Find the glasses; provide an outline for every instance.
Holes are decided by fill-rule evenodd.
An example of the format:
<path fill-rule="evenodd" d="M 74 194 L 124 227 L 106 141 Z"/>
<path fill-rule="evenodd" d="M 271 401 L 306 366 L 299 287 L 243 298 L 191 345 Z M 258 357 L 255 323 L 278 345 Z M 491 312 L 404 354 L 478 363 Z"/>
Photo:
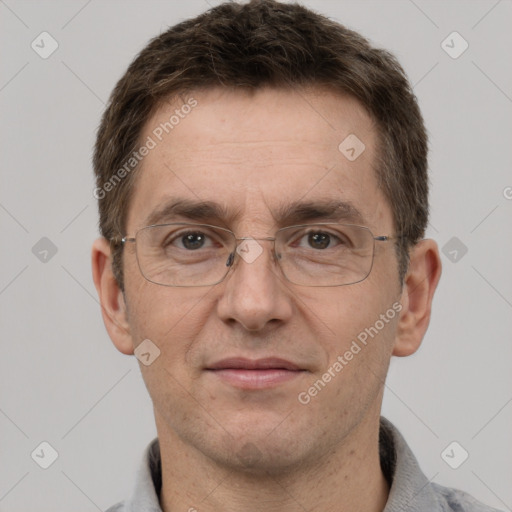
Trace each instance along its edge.
<path fill-rule="evenodd" d="M 384 242 L 394 239 L 388 236 L 374 236 L 367 227 L 345 224 L 327 223 L 290 226 L 277 230 L 275 237 L 259 238 L 245 237 L 237 238 L 233 232 L 224 228 L 207 224 L 173 223 L 143 227 L 133 236 L 120 239 L 123 244 L 134 243 L 136 247 L 136 257 L 141 273 L 149 281 L 162 286 L 186 287 L 211 286 L 222 282 L 234 265 L 237 254 L 248 263 L 252 263 L 264 250 L 258 241 L 273 241 L 273 257 L 285 279 L 296 285 L 315 287 L 328 287 L 354 284 L 362 281 L 370 274 L 373 264 L 376 242 Z"/>

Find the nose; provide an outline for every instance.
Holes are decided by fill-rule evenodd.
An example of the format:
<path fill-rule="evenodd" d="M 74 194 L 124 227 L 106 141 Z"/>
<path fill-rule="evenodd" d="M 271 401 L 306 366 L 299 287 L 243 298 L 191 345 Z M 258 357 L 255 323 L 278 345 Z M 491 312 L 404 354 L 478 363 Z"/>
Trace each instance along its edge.
<path fill-rule="evenodd" d="M 283 283 L 284 278 L 274 258 L 272 239 L 267 238 L 258 240 L 250 238 L 242 241 L 238 246 L 233 262 L 234 266 L 224 282 L 223 292 L 217 306 L 218 315 L 225 322 L 238 323 L 245 329 L 249 331 L 261 331 L 270 324 L 283 323 L 290 319 L 293 309 L 289 287 Z"/>

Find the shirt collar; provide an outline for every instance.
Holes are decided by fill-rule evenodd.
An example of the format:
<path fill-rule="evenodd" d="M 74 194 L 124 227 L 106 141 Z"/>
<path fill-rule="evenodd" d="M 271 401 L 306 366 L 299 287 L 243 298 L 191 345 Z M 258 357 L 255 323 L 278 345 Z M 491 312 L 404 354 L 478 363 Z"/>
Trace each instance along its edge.
<path fill-rule="evenodd" d="M 392 479 L 388 500 L 383 512 L 422 512 L 426 510 L 433 511 L 442 509 L 438 499 L 438 495 L 420 468 L 417 460 L 403 437 L 393 424 L 385 418 L 381 418 L 379 443 L 381 456 L 381 466 L 389 481 L 385 468 L 386 464 L 390 464 Z M 383 458 L 383 452 L 387 453 Z"/>

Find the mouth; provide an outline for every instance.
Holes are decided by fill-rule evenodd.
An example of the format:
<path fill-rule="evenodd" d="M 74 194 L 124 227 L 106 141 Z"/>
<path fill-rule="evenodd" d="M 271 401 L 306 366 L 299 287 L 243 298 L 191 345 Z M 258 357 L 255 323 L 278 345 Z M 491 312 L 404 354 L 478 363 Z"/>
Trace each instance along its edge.
<path fill-rule="evenodd" d="M 243 358 L 230 358 L 221 360 L 206 368 L 206 370 L 225 383 L 241 389 L 264 389 L 273 387 L 295 379 L 302 375 L 306 370 L 302 369 L 297 365 L 289 361 L 283 359 L 271 357 L 262 359 L 254 360 Z"/>

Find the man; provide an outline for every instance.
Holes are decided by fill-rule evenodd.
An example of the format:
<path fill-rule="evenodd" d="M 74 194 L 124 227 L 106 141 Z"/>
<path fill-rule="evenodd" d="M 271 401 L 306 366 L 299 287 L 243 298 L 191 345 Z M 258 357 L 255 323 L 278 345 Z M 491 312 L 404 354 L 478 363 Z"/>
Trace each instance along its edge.
<path fill-rule="evenodd" d="M 406 356 L 416 352 L 426 331 L 441 265 L 436 242 L 423 239 L 428 217 L 427 139 L 419 108 L 401 67 L 389 53 L 371 47 L 363 37 L 298 5 L 265 1 L 223 4 L 158 36 L 140 53 L 115 88 L 100 126 L 94 157 L 102 237 L 93 245 L 93 273 L 108 334 L 121 353 L 136 355 L 154 407 L 158 438 L 148 447 L 133 496 L 109 511 L 376 511 L 491 510 L 464 493 L 428 482 L 399 432 L 380 415 L 385 380 L 391 356 Z"/>

